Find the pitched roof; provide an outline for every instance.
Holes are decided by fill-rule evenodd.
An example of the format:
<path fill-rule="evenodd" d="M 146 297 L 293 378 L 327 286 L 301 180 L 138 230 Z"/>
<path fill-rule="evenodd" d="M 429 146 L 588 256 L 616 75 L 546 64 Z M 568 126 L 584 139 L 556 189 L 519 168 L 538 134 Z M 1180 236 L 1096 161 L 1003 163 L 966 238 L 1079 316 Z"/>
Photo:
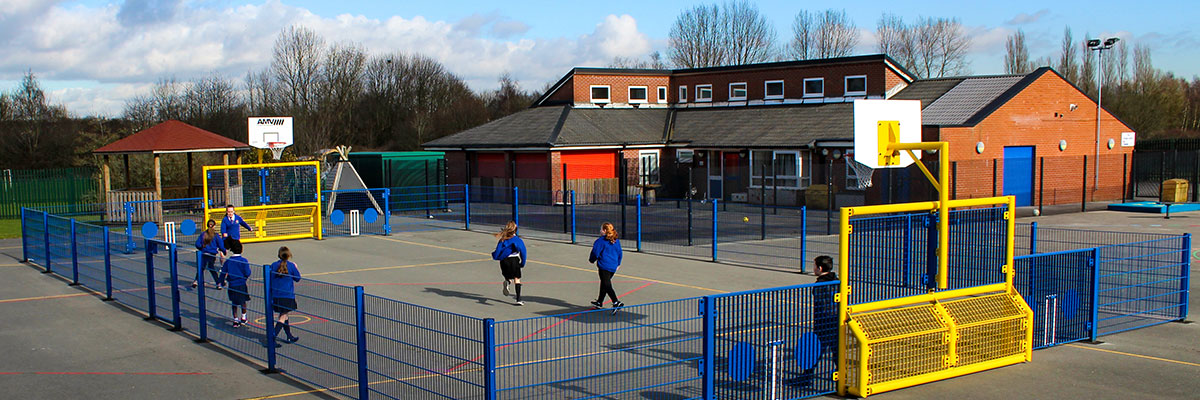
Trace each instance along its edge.
<path fill-rule="evenodd" d="M 667 109 L 585 109 L 566 106 L 553 106 L 528 109 L 455 134 L 424 143 L 424 147 L 433 148 L 462 147 L 474 148 L 499 147 L 541 147 L 596 144 L 635 144 L 662 143 L 664 128 L 668 114 Z"/>
<path fill-rule="evenodd" d="M 891 99 L 922 100 L 922 124 L 942 126 L 972 126 L 977 124 L 1042 75 L 1052 70 L 1046 66 L 1024 75 L 1002 75 L 943 78 L 915 81 Z"/>
<path fill-rule="evenodd" d="M 964 78 L 945 78 L 941 79 L 930 79 L 914 81 L 901 91 L 889 99 L 902 100 L 920 100 L 922 109 L 940 97 L 955 86 L 962 82 Z"/>
<path fill-rule="evenodd" d="M 172 152 L 237 150 L 250 148 L 248 144 L 219 135 L 176 120 L 169 120 L 116 141 L 93 151 L 93 153 L 167 153 Z"/>
<path fill-rule="evenodd" d="M 853 139 L 853 103 L 834 103 L 829 104 L 697 109 L 681 110 L 676 112 L 671 142 L 689 143 L 692 147 L 804 147 L 817 140 Z"/>

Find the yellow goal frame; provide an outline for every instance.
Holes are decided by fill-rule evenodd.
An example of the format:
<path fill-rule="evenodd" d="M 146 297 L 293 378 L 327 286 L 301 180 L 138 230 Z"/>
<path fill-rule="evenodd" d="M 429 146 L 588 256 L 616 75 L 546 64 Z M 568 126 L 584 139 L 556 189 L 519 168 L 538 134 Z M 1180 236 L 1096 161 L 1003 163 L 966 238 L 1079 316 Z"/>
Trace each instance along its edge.
<path fill-rule="evenodd" d="M 241 239 L 243 243 L 248 243 L 306 238 L 322 239 L 321 188 L 320 163 L 316 161 L 301 162 L 265 163 L 228 165 L 209 165 L 203 167 L 203 198 L 205 209 L 205 219 L 211 219 L 220 220 L 225 211 L 224 205 L 219 206 L 210 204 L 208 175 L 210 170 L 240 170 L 270 168 L 305 166 L 312 166 L 316 172 L 316 196 L 313 202 L 235 207 L 236 211 L 242 214 L 254 216 L 245 219 L 253 222 L 255 229 L 255 237 Z M 306 219 L 311 222 L 311 232 L 307 234 L 292 234 L 272 236 L 265 230 L 268 222 L 277 222 L 301 220 Z M 298 209 L 305 210 L 304 214 L 288 215 L 278 215 L 284 210 L 295 210 Z M 307 213 L 308 208 L 313 211 Z"/>

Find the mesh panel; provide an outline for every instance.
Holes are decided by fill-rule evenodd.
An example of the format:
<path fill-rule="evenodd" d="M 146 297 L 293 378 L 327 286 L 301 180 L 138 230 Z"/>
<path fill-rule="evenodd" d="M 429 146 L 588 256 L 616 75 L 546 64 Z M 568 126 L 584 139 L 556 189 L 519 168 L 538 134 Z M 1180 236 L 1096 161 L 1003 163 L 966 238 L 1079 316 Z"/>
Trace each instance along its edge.
<path fill-rule="evenodd" d="M 356 397 L 358 393 L 357 344 L 355 298 L 355 288 L 306 279 L 295 283 L 297 310 L 289 314 L 292 333 L 303 339 L 295 343 L 286 343 L 277 349 L 277 367 L 286 374 L 350 397 Z M 287 336 L 282 332 L 276 332 L 276 337 L 281 339 Z"/>
<path fill-rule="evenodd" d="M 208 219 L 220 220 L 226 204 L 234 205 L 246 221 L 255 226 L 254 237 L 242 239 L 247 242 L 290 239 L 310 236 L 319 238 L 320 231 L 315 228 L 320 221 L 319 162 L 298 162 L 294 163 L 261 164 L 232 166 L 205 166 L 205 181 Z"/>
<path fill-rule="evenodd" d="M 380 297 L 367 295 L 364 300 L 370 386 L 372 393 L 393 399 L 439 398 L 455 399 L 480 398 L 484 396 L 483 339 L 483 320 Z"/>
<path fill-rule="evenodd" d="M 102 293 L 106 289 L 104 256 L 105 252 L 104 232 L 106 228 L 90 224 L 76 223 L 76 244 L 78 259 L 79 282 L 86 287 Z"/>
<path fill-rule="evenodd" d="M 254 228 L 253 236 L 243 235 L 241 242 L 247 243 L 305 237 L 315 237 L 317 214 L 317 207 L 312 205 L 296 205 L 276 208 L 245 210 L 238 210 L 239 214 Z M 224 209 L 209 209 L 208 214 L 208 219 L 220 220 L 225 214 Z"/>

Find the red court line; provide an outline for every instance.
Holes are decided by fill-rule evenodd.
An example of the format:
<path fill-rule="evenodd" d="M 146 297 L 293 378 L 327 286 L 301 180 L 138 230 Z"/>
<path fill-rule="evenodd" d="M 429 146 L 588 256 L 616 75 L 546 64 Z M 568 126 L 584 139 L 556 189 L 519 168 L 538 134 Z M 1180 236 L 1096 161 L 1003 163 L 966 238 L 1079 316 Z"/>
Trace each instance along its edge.
<path fill-rule="evenodd" d="M 584 314 L 581 312 L 573 315 L 523 337 L 509 344 L 503 345 L 496 349 L 499 350 L 514 344 L 521 342 L 541 333 L 567 322 L 576 317 Z M 475 362 L 484 357 L 484 355 L 480 355 L 466 362 L 464 362 L 456 366 L 445 371 L 447 373 L 453 372 L 455 370 L 471 363 Z M 618 297 L 622 297 L 642 289 L 651 285 L 656 282 L 647 282 L 641 286 L 619 295 Z M 605 304 L 610 303 L 606 299 Z"/>
<path fill-rule="evenodd" d="M 0 372 L 0 375 L 19 375 L 23 374 L 44 375 L 211 375 L 211 373 L 203 372 Z"/>
<path fill-rule="evenodd" d="M 401 282 L 379 283 L 358 283 L 357 285 L 365 286 L 390 285 L 493 285 L 499 283 L 492 281 L 487 282 Z M 594 284 L 597 282 L 593 280 L 591 281 L 526 281 L 521 283 L 528 285 L 529 284 Z M 635 280 L 614 281 L 614 283 L 637 283 L 646 281 Z"/>

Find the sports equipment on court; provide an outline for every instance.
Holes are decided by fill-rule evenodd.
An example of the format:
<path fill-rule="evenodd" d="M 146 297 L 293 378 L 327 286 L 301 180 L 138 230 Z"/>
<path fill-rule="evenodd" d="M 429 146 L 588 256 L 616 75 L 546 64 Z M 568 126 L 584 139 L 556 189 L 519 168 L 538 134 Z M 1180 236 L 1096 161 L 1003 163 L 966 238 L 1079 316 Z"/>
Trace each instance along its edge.
<path fill-rule="evenodd" d="M 252 235 L 242 237 L 242 242 L 253 242 L 302 238 L 309 237 L 321 239 L 321 217 L 319 161 L 261 164 L 205 166 L 203 183 L 205 215 L 207 219 L 219 220 L 224 217 L 225 205 L 233 205 L 246 221 L 255 227 Z"/>
<path fill-rule="evenodd" d="M 331 188 L 326 209 L 326 216 L 330 215 L 334 210 L 343 210 L 343 212 L 360 211 L 367 207 L 373 207 L 378 215 L 382 215 L 384 211 L 363 181 L 348 157 L 351 147 L 347 146 L 337 146 L 336 151 L 339 157 L 332 169 L 333 175 Z"/>

